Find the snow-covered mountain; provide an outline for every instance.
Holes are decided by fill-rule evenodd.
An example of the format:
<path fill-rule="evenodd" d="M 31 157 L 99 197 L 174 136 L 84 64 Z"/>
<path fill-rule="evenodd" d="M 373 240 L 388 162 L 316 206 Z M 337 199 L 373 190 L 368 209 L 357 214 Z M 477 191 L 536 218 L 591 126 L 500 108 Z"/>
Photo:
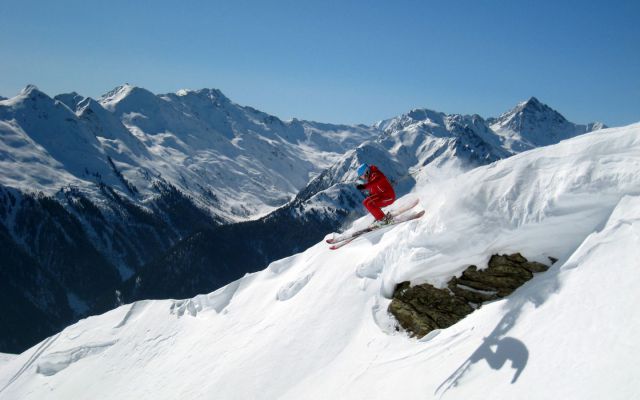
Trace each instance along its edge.
<path fill-rule="evenodd" d="M 154 184 L 159 179 L 192 196 L 198 205 L 225 219 L 238 220 L 265 213 L 286 202 L 313 176 L 332 163 L 340 155 L 374 135 L 376 131 L 368 127 L 331 125 L 296 120 L 284 122 L 273 116 L 233 103 L 218 90 L 180 91 L 175 94 L 157 95 L 138 87 L 123 85 L 106 94 L 97 101 L 71 93 L 50 98 L 33 86 L 28 86 L 18 96 L 0 103 L 0 119 L 3 123 L 3 159 L 13 174 L 0 175 L 0 183 L 20 189 L 54 194 L 63 186 L 73 185 L 100 197 L 95 188 L 97 183 L 104 183 L 120 190 L 125 197 L 143 202 L 158 195 Z M 18 148 L 22 157 L 17 159 L 10 157 Z"/>
<path fill-rule="evenodd" d="M 567 121 L 561 114 L 533 98 L 505 113 L 499 119 L 491 118 L 485 120 L 478 115 L 445 114 L 427 109 L 416 109 L 397 117 L 377 122 L 373 126 L 381 131 L 381 135 L 364 143 L 354 150 L 349 152 L 310 183 L 298 196 L 307 199 L 322 193 L 323 198 L 333 197 L 324 190 L 335 193 L 333 185 L 355 181 L 354 169 L 361 163 L 366 162 L 378 165 L 399 185 L 400 193 L 412 188 L 416 180 L 429 181 L 452 177 L 476 167 L 496 161 L 533 148 L 557 143 L 562 140 L 605 127 L 600 123 L 577 125 Z"/>
<path fill-rule="evenodd" d="M 303 250 L 320 240 L 327 232 L 334 231 L 363 213 L 361 203 L 363 195 L 354 188 L 355 171 L 360 163 L 367 162 L 379 166 L 391 180 L 400 196 L 415 187 L 416 179 L 431 180 L 454 176 L 466 170 L 504 158 L 511 154 L 501 148 L 498 139 L 479 116 L 448 115 L 427 110 L 414 110 L 384 124 L 375 126 L 382 131 L 379 136 L 363 143 L 343 156 L 338 161 L 315 178 L 289 203 L 263 218 L 230 226 L 224 225 L 198 232 L 180 243 L 133 275 L 120 290 L 125 301 L 153 298 L 184 297 L 205 291 L 213 283 L 220 286 L 240 277 L 245 273 L 261 270 L 272 261 Z M 224 247 L 212 247 L 210 243 L 225 243 Z"/>
<path fill-rule="evenodd" d="M 534 133 L 540 139 L 533 144 L 520 139 L 505 140 L 504 135 L 493 130 L 492 119 L 485 120 L 478 115 L 446 114 L 426 109 L 416 109 L 397 117 L 378 122 L 373 126 L 381 131 L 380 136 L 365 142 L 352 151 L 347 152 L 342 158 L 311 181 L 298 195 L 296 200 L 302 210 L 309 210 L 342 218 L 353 211 L 362 198 L 352 187 L 357 166 L 363 162 L 378 165 L 394 183 L 398 194 L 407 193 L 418 182 L 432 182 L 453 177 L 468 170 L 500 160 L 531 148 L 552 144 L 592 129 L 598 129 L 602 126 L 594 123 L 581 130 L 575 127 L 581 127 L 567 121 L 556 111 L 537 102 L 542 111 L 527 118 L 527 124 L 513 128 L 522 138 Z M 549 122 L 551 115 L 560 117 L 561 125 L 557 126 Z M 505 115 L 518 114 L 518 110 L 522 111 L 522 103 Z M 558 134 L 566 128 L 570 129 L 570 133 Z"/>
<path fill-rule="evenodd" d="M 9 276 L 3 282 L 3 292 L 31 293 L 35 290 L 49 291 L 46 296 L 22 295 L 14 308 L 19 313 L 32 314 L 34 322 L 22 321 L 18 314 L 0 329 L 0 348 L 16 351 L 88 312 L 100 312 L 113 307 L 117 301 L 115 290 L 118 284 L 182 239 L 199 230 L 259 215 L 285 203 L 312 177 L 346 151 L 374 134 L 375 130 L 367 127 L 332 125 L 296 120 L 286 122 L 248 107 L 237 106 L 216 90 L 187 91 L 157 96 L 143 89 L 125 85 L 96 100 L 73 93 L 50 97 L 33 86 L 26 87 L 18 96 L 0 101 L 0 218 L 2 248 L 13 249 L 9 271 L 21 265 L 30 265 L 21 278 Z"/>
<path fill-rule="evenodd" d="M 505 148 L 513 152 L 519 152 L 541 146 L 546 146 L 577 135 L 601 129 L 606 127 L 602 122 L 594 122 L 584 125 L 575 124 L 568 121 L 559 113 L 532 96 L 529 100 L 519 103 L 516 107 L 497 118 L 492 118 L 487 121 L 491 124 L 492 130 L 498 134 L 503 142 Z"/>
<path fill-rule="evenodd" d="M 0 327 L 0 350 L 18 351 L 76 318 L 109 309 L 123 301 L 145 298 L 187 297 L 219 287 L 250 272 L 262 269 L 272 261 L 306 249 L 328 233 L 360 216 L 362 195 L 353 188 L 354 170 L 361 161 L 379 165 L 394 182 L 401 196 L 421 183 L 437 181 L 517 153 L 478 116 L 448 115 L 422 108 L 369 127 L 336 125 L 297 120 L 287 121 L 232 102 L 216 89 L 182 90 L 174 94 L 157 95 L 138 87 L 123 85 L 96 100 L 71 93 L 50 97 L 30 85 L 17 96 L 0 102 L 0 238 L 3 248 L 11 253 L 9 270 L 21 270 L 21 265 L 31 265 L 20 278 L 10 274 L 3 282 L 4 293 L 20 293 L 11 322 Z M 21 314 L 48 316 L 23 321 Z"/>
<path fill-rule="evenodd" d="M 163 165 L 163 176 L 168 176 L 173 185 L 187 192 L 197 193 L 200 187 L 216 195 L 215 212 L 230 217 L 249 217 L 264 213 L 286 202 L 314 175 L 330 164 L 335 158 L 375 133 L 367 128 L 317 124 L 295 120 L 286 122 L 251 108 L 235 105 L 217 90 L 181 91 L 177 93 L 157 96 L 141 88 L 126 86 L 115 89 L 101 98 L 99 104 L 119 118 L 128 129 L 165 165 L 169 159 L 174 166 Z"/>
<path fill-rule="evenodd" d="M 428 212 L 422 219 L 373 233 L 333 252 L 323 242 L 211 293 L 184 300 L 139 301 L 81 321 L 0 365 L 0 398 L 40 399 L 203 398 L 319 399 L 334 398 L 463 398 L 474 399 L 501 398 L 632 399 L 639 391 L 635 362 L 640 353 L 637 337 L 640 327 L 637 262 L 640 254 L 640 124 L 602 130 L 514 156 L 443 181 L 421 182 L 398 203 L 418 197 Z M 387 311 L 395 286 L 404 281 L 444 288 L 448 280 L 472 265 L 485 266 L 491 254 L 520 252 L 529 259 L 547 263 L 551 256 L 559 261 L 504 299 L 486 303 L 455 325 L 437 330 L 420 339 L 409 337 Z M 355 221 L 353 229 L 368 222 L 365 218 Z"/>

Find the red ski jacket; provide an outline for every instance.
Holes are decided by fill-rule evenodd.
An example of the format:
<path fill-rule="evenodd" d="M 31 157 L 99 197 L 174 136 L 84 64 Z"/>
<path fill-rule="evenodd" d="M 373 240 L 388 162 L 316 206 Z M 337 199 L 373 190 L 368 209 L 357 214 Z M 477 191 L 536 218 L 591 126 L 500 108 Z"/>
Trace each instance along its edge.
<path fill-rule="evenodd" d="M 383 194 L 387 197 L 391 197 L 395 198 L 395 193 L 390 183 L 384 174 L 375 166 L 371 165 L 369 168 L 369 172 L 368 181 L 365 185 L 366 189 L 369 191 L 370 195 Z"/>

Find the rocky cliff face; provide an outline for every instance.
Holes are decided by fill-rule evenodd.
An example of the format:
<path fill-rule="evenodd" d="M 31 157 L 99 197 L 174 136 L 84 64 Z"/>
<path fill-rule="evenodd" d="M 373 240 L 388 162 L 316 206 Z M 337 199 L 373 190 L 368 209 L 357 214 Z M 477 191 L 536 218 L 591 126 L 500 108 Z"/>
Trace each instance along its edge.
<path fill-rule="evenodd" d="M 480 270 L 474 265 L 469 266 L 460 277 L 454 277 L 447 283 L 447 288 L 439 289 L 429 284 L 410 286 L 410 282 L 403 282 L 396 287 L 388 310 L 398 321 L 401 327 L 417 337 L 422 337 L 434 330 L 446 328 L 454 324 L 481 306 L 484 302 L 499 299 L 507 296 L 533 277 L 534 273 L 545 272 L 549 267 L 541 263 L 529 261 L 519 253 L 508 255 L 493 255 L 490 259 L 487 268 Z"/>

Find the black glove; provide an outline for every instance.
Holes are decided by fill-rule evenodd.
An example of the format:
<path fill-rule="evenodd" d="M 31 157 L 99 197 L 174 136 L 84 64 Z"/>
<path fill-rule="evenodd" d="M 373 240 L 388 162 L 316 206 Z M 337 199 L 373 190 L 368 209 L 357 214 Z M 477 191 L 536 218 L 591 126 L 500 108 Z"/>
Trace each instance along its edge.
<path fill-rule="evenodd" d="M 366 185 L 364 184 L 358 184 L 356 187 L 357 189 L 361 191 L 366 189 Z"/>

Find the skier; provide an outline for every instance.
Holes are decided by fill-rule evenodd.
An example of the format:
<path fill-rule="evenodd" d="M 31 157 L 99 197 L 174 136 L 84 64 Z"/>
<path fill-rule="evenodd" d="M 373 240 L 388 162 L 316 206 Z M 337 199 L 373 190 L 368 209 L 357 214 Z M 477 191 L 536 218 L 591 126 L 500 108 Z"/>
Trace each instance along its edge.
<path fill-rule="evenodd" d="M 390 206 L 395 200 L 395 193 L 390 183 L 386 177 L 376 166 L 364 163 L 357 168 L 357 173 L 361 181 L 356 187 L 358 190 L 370 192 L 363 202 L 363 204 L 375 219 L 371 227 L 378 227 L 387 225 L 393 222 L 393 216 L 389 213 L 385 214 L 380 208 Z"/>
<path fill-rule="evenodd" d="M 335 234 L 325 240 L 331 245 L 330 250 L 336 250 L 346 245 L 369 232 L 388 225 L 402 223 L 420 218 L 425 214 L 424 210 L 409 212 L 420 203 L 418 198 L 409 201 L 405 201 L 404 204 L 385 214 L 380 208 L 389 206 L 394 203 L 396 196 L 394 191 L 390 183 L 383 173 L 375 166 L 370 166 L 364 163 L 358 167 L 357 172 L 359 178 L 356 188 L 362 191 L 367 191 L 368 195 L 362 203 L 373 216 L 375 220 L 369 227 L 339 234 Z"/>

